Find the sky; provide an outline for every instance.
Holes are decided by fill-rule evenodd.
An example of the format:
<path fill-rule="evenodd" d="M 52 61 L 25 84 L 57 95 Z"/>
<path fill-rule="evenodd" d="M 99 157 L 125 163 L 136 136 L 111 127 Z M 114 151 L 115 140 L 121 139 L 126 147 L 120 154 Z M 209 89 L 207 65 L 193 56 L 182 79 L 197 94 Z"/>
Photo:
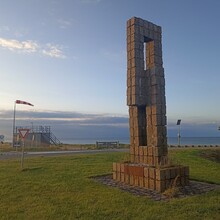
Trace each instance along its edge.
<path fill-rule="evenodd" d="M 219 136 L 220 132 L 217 129 L 220 124 L 220 101 L 219 97 L 220 91 L 220 58 L 219 54 L 220 48 L 220 12 L 220 1 L 214 0 L 82 0 L 0 0 L 0 107 L 0 134 L 5 135 L 6 139 L 11 139 L 14 102 L 18 99 L 32 103 L 34 107 L 23 105 L 16 105 L 16 125 L 25 125 L 29 126 L 32 122 L 36 125 L 50 125 L 57 136 L 62 139 L 75 138 L 128 138 L 128 108 L 126 104 L 126 21 L 134 16 L 150 21 L 162 27 L 163 65 L 165 70 L 168 132 L 168 136 L 177 136 L 176 119 L 182 119 L 182 136 Z"/>

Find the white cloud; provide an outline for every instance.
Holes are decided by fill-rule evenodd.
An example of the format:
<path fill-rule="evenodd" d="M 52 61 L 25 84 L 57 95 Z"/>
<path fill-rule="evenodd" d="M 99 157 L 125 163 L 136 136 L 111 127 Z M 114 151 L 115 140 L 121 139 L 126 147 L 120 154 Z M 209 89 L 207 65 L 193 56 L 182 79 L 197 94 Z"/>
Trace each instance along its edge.
<path fill-rule="evenodd" d="M 7 49 L 11 51 L 26 53 L 37 53 L 54 58 L 63 58 L 67 57 L 63 54 L 62 47 L 59 45 L 54 45 L 50 43 L 46 44 L 47 45 L 40 44 L 34 41 L 30 40 L 23 41 L 19 41 L 14 39 L 10 39 L 0 38 L 0 47 Z"/>
<path fill-rule="evenodd" d="M 45 49 L 42 50 L 42 52 L 44 55 L 56 58 L 66 58 L 62 51 L 61 47 L 58 45 L 47 44 Z"/>
<path fill-rule="evenodd" d="M 12 39 L 8 39 L 0 38 L 0 46 L 4 48 L 6 48 L 13 51 L 13 50 L 17 50 L 20 51 L 18 50 L 25 52 L 35 52 L 39 46 L 38 45 L 36 42 L 30 40 L 26 41 L 20 41 Z"/>

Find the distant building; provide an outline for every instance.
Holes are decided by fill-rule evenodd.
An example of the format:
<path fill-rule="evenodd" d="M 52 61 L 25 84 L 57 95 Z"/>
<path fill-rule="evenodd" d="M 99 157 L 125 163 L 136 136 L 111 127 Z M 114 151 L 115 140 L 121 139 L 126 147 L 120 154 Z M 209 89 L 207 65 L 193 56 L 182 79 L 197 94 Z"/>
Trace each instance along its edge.
<path fill-rule="evenodd" d="M 3 143 L 4 141 L 4 135 L 0 135 L 0 143 Z"/>
<path fill-rule="evenodd" d="M 51 132 L 51 130 L 50 126 L 33 126 L 29 127 L 25 126 L 26 127 L 17 126 L 15 130 L 14 137 L 14 147 L 19 146 L 21 146 L 22 142 L 22 140 L 19 135 L 19 129 L 29 129 L 29 132 L 25 139 L 25 146 L 30 147 L 44 147 L 52 145 L 57 145 L 61 144 L 61 143 L 57 137 Z"/>

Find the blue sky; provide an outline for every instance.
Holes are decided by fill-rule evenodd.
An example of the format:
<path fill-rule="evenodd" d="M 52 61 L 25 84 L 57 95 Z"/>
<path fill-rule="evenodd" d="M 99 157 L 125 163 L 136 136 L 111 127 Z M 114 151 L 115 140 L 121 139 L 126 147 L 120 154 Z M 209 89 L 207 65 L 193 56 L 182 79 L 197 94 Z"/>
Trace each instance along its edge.
<path fill-rule="evenodd" d="M 34 104 L 34 108 L 21 105 L 17 106 L 17 124 L 30 124 L 31 120 L 36 124 L 51 124 L 61 137 L 66 135 L 77 134 L 86 137 L 96 131 L 94 136 L 100 134 L 100 126 L 107 135 L 113 131 L 119 135 L 128 136 L 128 109 L 126 105 L 126 21 L 131 17 L 136 16 L 150 21 L 162 27 L 163 60 L 165 69 L 168 129 L 170 136 L 176 136 L 176 128 L 175 123 L 178 118 L 182 118 L 183 136 L 219 136 L 217 128 L 220 124 L 220 103 L 219 99 L 220 89 L 220 69 L 219 65 L 220 37 L 219 23 L 220 19 L 220 1 L 216 0 L 165 0 L 46 0 L 0 0 L 0 77 L 1 81 L 0 98 L 0 133 L 4 134 L 9 138 L 12 129 L 13 103 L 17 98 Z"/>

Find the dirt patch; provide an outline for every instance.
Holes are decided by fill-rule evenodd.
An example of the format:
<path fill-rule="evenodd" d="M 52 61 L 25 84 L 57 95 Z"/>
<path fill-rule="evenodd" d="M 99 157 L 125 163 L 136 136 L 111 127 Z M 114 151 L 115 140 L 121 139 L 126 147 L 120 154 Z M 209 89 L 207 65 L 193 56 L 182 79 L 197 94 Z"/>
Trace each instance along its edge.
<path fill-rule="evenodd" d="M 215 162 L 220 163 L 220 149 L 217 149 L 213 150 L 205 150 L 199 153 L 200 158 L 201 157 Z"/>
<path fill-rule="evenodd" d="M 131 186 L 127 184 L 113 180 L 112 176 L 113 175 L 110 174 L 106 175 L 98 176 L 94 177 L 90 177 L 96 181 L 108 186 L 113 187 L 120 188 L 118 189 L 134 194 L 132 195 L 141 196 L 145 196 L 152 199 L 156 201 L 168 201 L 171 199 L 170 196 L 153 191 L 148 189 L 142 188 L 135 186 Z M 181 198 L 189 196 L 197 195 L 211 191 L 218 189 L 220 189 L 220 185 L 206 183 L 204 182 L 193 181 L 190 181 L 190 182 L 189 186 L 180 187 L 179 186 L 175 195 L 175 198 Z"/>

